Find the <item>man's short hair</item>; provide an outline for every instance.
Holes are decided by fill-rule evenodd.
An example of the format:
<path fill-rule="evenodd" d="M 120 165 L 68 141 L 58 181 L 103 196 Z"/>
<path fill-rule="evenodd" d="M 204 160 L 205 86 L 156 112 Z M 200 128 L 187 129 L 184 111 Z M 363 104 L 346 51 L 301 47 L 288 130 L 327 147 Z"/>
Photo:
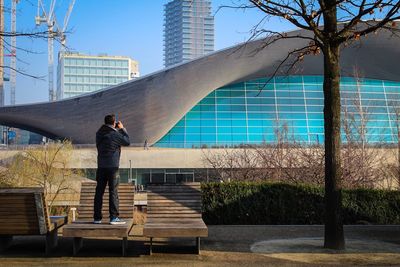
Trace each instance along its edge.
<path fill-rule="evenodd" d="M 104 123 L 109 125 L 113 125 L 115 122 L 115 115 L 113 114 L 109 114 L 111 115 L 106 115 L 104 119 Z"/>

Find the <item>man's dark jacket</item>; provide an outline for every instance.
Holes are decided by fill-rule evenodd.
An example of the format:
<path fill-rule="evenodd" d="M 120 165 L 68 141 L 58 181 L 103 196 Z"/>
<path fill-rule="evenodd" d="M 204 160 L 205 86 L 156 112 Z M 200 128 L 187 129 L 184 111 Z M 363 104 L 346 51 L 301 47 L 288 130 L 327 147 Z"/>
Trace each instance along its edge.
<path fill-rule="evenodd" d="M 130 142 L 128 134 L 125 129 L 115 129 L 114 127 L 107 125 L 102 125 L 96 134 L 96 144 L 98 152 L 98 168 L 118 168 L 120 159 L 121 146 L 129 146 Z"/>

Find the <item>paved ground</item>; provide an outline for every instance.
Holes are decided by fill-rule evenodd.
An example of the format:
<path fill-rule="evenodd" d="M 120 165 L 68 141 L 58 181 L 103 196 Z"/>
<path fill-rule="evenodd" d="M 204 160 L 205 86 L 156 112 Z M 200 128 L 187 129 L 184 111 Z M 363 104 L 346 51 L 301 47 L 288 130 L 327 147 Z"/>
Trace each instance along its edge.
<path fill-rule="evenodd" d="M 202 255 L 193 255 L 191 247 L 194 243 L 192 239 L 156 240 L 154 254 L 149 257 L 147 240 L 138 236 L 131 236 L 129 243 L 128 257 L 120 257 L 121 244 L 119 240 L 107 240 L 85 239 L 83 248 L 76 257 L 71 257 L 72 240 L 68 238 L 60 239 L 59 246 L 49 257 L 44 257 L 44 239 L 40 237 L 16 237 L 11 247 L 5 252 L 0 255 L 0 266 L 136 266 L 282 266 L 300 266 L 353 265 L 400 266 L 400 226 L 349 226 L 345 228 L 347 243 L 347 250 L 342 252 L 331 251 L 323 249 L 323 226 L 209 226 L 209 238 L 202 239 Z M 136 227 L 131 234 L 140 235 L 141 229 Z"/>

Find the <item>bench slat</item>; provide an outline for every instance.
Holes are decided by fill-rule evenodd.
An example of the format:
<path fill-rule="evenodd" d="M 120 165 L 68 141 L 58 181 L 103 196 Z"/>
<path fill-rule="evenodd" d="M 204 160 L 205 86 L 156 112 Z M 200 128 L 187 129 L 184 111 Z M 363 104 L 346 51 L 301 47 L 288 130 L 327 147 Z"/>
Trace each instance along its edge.
<path fill-rule="evenodd" d="M 203 220 L 202 221 L 201 208 L 201 200 L 200 183 L 193 183 L 189 185 L 170 185 L 148 186 L 148 199 L 147 220 L 144 226 L 143 231 L 144 236 L 151 237 L 204 237 L 208 236 L 208 229 Z"/>

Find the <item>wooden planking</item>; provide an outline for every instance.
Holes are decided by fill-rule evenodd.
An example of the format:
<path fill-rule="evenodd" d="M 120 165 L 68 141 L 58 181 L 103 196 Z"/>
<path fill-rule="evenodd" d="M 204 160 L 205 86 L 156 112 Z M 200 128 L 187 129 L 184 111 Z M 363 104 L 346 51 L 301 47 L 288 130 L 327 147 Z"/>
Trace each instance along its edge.
<path fill-rule="evenodd" d="M 68 237 L 127 237 L 133 225 L 133 220 L 126 220 L 126 224 L 120 225 L 111 225 L 107 223 L 99 224 L 95 224 L 91 221 L 77 221 L 64 227 L 63 232 L 63 236 Z"/>
<path fill-rule="evenodd" d="M 0 194 L 2 195 L 9 194 L 13 195 L 24 194 L 29 194 L 37 192 L 43 192 L 43 189 L 39 187 L 20 187 L 16 188 L 0 188 Z"/>
<path fill-rule="evenodd" d="M 44 199 L 44 193 L 34 193 L 35 203 L 37 214 L 37 222 L 38 220 L 40 234 L 45 234 L 49 231 L 50 227 L 50 223 L 49 222 L 47 206 Z"/>
<path fill-rule="evenodd" d="M 80 205 L 78 209 L 78 215 L 79 219 L 92 219 L 94 211 L 94 201 L 95 191 L 97 183 L 93 182 L 86 182 L 82 184 L 80 198 Z M 134 188 L 132 184 L 121 183 L 118 187 L 119 205 L 119 216 L 125 219 L 129 219 L 133 218 L 134 196 Z M 102 211 L 103 215 L 108 214 L 109 212 L 109 196 L 108 187 L 107 187 L 103 196 L 103 204 Z"/>
<path fill-rule="evenodd" d="M 39 188 L 2 188 L 0 191 L 0 234 L 19 235 L 34 235 L 41 234 L 37 213 L 36 201 L 35 195 L 39 194 L 43 194 L 43 189 Z"/>
<path fill-rule="evenodd" d="M 170 237 L 207 237 L 208 235 L 208 230 L 206 229 L 192 229 L 194 228 L 189 229 L 177 228 L 173 229 L 157 228 L 144 228 L 143 233 L 144 236 L 151 237 L 165 238 Z"/>
<path fill-rule="evenodd" d="M 203 237 L 208 236 L 208 230 L 201 217 L 201 200 L 200 183 L 193 183 L 195 184 L 148 186 L 148 200 L 147 219 L 143 231 L 144 236 L 151 237 Z"/>
<path fill-rule="evenodd" d="M 190 210 L 201 211 L 201 207 L 196 207 L 178 206 L 167 206 L 169 207 L 161 206 L 152 206 L 147 208 L 147 211 L 153 212 L 169 210 L 171 211 L 178 210 Z"/>
<path fill-rule="evenodd" d="M 165 210 L 153 210 L 153 209 L 147 212 L 149 215 L 156 214 L 190 214 L 200 214 L 202 213 L 198 210 L 189 209 L 169 210 L 163 209 Z"/>
<path fill-rule="evenodd" d="M 158 215 L 148 215 L 147 218 L 154 218 L 152 219 L 161 218 L 196 218 L 201 219 L 201 215 L 193 214 L 170 214 L 168 215 L 162 214 Z"/>

